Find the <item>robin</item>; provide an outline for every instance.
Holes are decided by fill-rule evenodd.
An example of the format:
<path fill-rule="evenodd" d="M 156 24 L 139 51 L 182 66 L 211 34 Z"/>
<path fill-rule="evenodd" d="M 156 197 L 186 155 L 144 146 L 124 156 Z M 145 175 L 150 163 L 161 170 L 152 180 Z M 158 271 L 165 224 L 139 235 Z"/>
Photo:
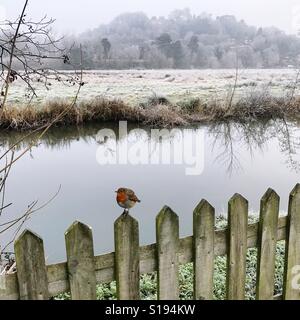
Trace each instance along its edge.
<path fill-rule="evenodd" d="M 123 214 L 126 215 L 130 214 L 129 213 L 129 209 L 133 208 L 136 204 L 141 202 L 136 196 L 134 191 L 130 189 L 126 188 L 120 188 L 116 191 L 115 191 L 117 194 L 116 200 L 119 206 L 125 209 Z"/>

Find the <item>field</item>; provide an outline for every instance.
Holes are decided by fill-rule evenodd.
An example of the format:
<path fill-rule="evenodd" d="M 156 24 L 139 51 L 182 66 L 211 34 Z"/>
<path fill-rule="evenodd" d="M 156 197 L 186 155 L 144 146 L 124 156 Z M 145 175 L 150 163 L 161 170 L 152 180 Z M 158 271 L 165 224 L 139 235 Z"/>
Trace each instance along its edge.
<path fill-rule="evenodd" d="M 300 119 L 300 104 L 298 82 L 300 73 L 293 69 L 281 70 L 253 70 L 196 70 L 171 70 L 147 71 L 143 70 L 109 71 L 87 71 L 83 73 L 83 85 L 75 104 L 70 102 L 78 90 L 77 84 L 67 86 L 61 82 L 52 81 L 45 84 L 37 81 L 33 83 L 38 97 L 31 100 L 26 97 L 26 88 L 20 80 L 14 81 L 10 88 L 8 103 L 1 117 L 0 128 L 22 130 L 34 129 L 53 122 L 57 126 L 88 123 L 89 122 L 116 122 L 123 120 L 138 124 L 161 127 L 183 126 L 198 123 L 212 123 L 231 120 L 242 122 L 253 120 L 268 120 L 278 118 Z"/>
<path fill-rule="evenodd" d="M 86 71 L 83 75 L 83 80 L 85 84 L 81 91 L 80 100 L 91 100 L 99 97 L 111 99 L 120 99 L 131 105 L 136 105 L 146 100 L 150 97 L 154 95 L 167 97 L 171 102 L 175 102 L 196 97 L 207 99 L 223 99 L 230 91 L 235 84 L 236 76 L 236 70 L 135 70 L 113 71 Z M 293 89 L 297 80 L 297 70 L 291 69 L 273 69 L 263 70 L 248 69 L 238 71 L 236 89 L 235 93 L 237 97 L 245 93 L 253 91 L 263 91 L 267 88 L 274 95 L 279 96 L 288 90 Z M 68 87 L 54 81 L 51 83 L 50 90 L 46 90 L 44 84 L 36 82 L 34 86 L 37 92 L 38 98 L 34 100 L 35 104 L 45 103 L 56 98 L 60 98 L 67 99 L 72 97 L 77 89 L 72 86 Z M 22 104 L 26 103 L 25 94 L 25 87 L 19 79 L 10 86 L 9 102 L 13 104 Z"/>

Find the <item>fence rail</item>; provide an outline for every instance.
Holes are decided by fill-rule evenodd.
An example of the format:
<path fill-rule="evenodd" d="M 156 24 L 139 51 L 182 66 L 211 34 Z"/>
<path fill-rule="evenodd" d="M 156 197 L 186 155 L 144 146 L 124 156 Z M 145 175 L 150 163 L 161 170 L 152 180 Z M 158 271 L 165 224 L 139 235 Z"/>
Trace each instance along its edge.
<path fill-rule="evenodd" d="M 290 194 L 287 217 L 279 217 L 279 196 L 270 188 L 261 199 L 259 223 L 248 224 L 248 201 L 238 194 L 234 195 L 228 203 L 228 228 L 215 230 L 215 210 L 205 199 L 195 208 L 193 216 L 193 236 L 179 239 L 179 218 L 169 207 L 164 207 L 156 218 L 156 243 L 145 246 L 139 246 L 139 231 L 138 222 L 132 217 L 123 215 L 117 219 L 114 226 L 115 234 L 115 252 L 94 257 L 92 229 L 79 222 L 74 222 L 65 235 L 67 262 L 46 266 L 43 241 L 39 236 L 28 230 L 24 231 L 15 243 L 15 253 L 18 272 L 0 276 L 0 299 L 47 299 L 60 293 L 71 292 L 72 299 L 96 300 L 96 285 L 116 280 L 118 300 L 140 299 L 139 283 L 140 275 L 157 271 L 158 290 L 158 299 L 179 299 L 178 271 L 179 265 L 193 262 L 194 270 L 194 299 L 213 299 L 213 289 L 214 257 L 227 255 L 227 299 L 245 299 L 246 259 L 247 248 L 258 248 L 257 259 L 256 299 L 277 299 L 300 300 L 300 291 L 295 284 L 295 267 L 300 265 L 300 185 L 298 184 Z M 274 281 L 276 242 L 286 240 L 284 280 L 283 296 L 274 297 Z"/>

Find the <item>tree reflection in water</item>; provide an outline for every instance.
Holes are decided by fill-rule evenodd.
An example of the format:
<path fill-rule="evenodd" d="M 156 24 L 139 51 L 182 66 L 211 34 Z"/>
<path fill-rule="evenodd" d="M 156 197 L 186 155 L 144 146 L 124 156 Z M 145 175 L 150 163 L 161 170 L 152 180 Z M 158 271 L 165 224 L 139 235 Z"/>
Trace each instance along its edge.
<path fill-rule="evenodd" d="M 208 127 L 208 134 L 213 140 L 212 149 L 219 153 L 214 160 L 223 164 L 226 168 L 230 175 L 235 170 L 243 169 L 240 160 L 240 149 L 245 149 L 249 152 L 249 156 L 253 158 L 254 154 L 258 151 L 263 152 L 261 153 L 267 152 L 268 144 L 272 139 L 277 139 L 279 150 L 285 157 L 285 165 L 298 173 L 300 170 L 300 159 L 297 159 L 300 146 L 300 125 L 295 121 L 288 121 L 284 119 L 265 121 L 255 121 L 244 123 L 230 122 L 214 124 Z"/>
<path fill-rule="evenodd" d="M 230 175 L 237 170 L 242 170 L 242 166 L 241 162 L 242 154 L 246 150 L 252 159 L 258 152 L 264 153 L 268 151 L 269 143 L 272 139 L 276 140 L 280 152 L 284 155 L 285 161 L 285 165 L 292 170 L 300 173 L 300 159 L 298 155 L 300 148 L 300 122 L 282 119 L 264 121 L 233 122 L 225 122 L 201 126 L 212 140 L 211 149 L 216 154 L 215 161 L 223 165 Z M 81 140 L 85 143 L 97 143 L 97 135 L 98 131 L 104 128 L 108 128 L 114 130 L 118 138 L 118 124 L 107 123 L 102 125 L 92 124 L 80 127 L 52 128 L 39 143 L 50 149 L 67 149 L 71 147 L 72 142 Z M 6 148 L 12 145 L 27 133 L 22 132 L 2 132 L 0 134 L 0 148 Z M 27 147 L 32 140 L 32 135 L 25 139 L 17 146 L 20 150 Z M 134 125 L 128 125 L 128 130 L 135 129 Z M 150 128 L 144 128 L 148 133 L 150 139 Z M 39 145 L 33 147 L 32 154 Z"/>

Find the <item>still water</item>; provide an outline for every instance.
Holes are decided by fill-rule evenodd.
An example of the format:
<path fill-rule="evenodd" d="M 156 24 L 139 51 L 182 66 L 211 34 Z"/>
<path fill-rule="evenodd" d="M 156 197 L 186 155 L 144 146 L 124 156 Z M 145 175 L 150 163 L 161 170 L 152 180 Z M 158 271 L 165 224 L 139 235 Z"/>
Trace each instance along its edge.
<path fill-rule="evenodd" d="M 300 127 L 296 124 L 288 124 L 284 122 L 270 122 L 255 124 L 237 124 L 233 123 L 180 129 L 181 138 L 172 135 L 167 139 L 157 139 L 153 147 L 159 149 L 164 160 L 151 163 L 147 160 L 154 151 L 148 147 L 153 141 L 150 129 L 140 128 L 145 131 L 132 131 L 133 127 L 128 127 L 129 139 L 120 136 L 118 127 L 109 124 L 93 125 L 77 128 L 64 128 L 54 129 L 14 166 L 6 186 L 6 203 L 13 202 L 12 206 L 2 215 L 2 221 L 7 221 L 23 213 L 32 202 L 38 200 L 38 205 L 45 203 L 59 190 L 57 197 L 31 217 L 25 227 L 34 231 L 43 238 L 48 263 L 63 261 L 65 256 L 64 232 L 76 219 L 92 226 L 96 255 L 113 251 L 113 222 L 122 212 L 115 202 L 115 190 L 119 187 L 131 187 L 142 201 L 130 213 L 139 220 L 141 245 L 155 242 L 155 217 L 164 205 L 169 205 L 179 216 L 181 237 L 192 234 L 192 211 L 202 198 L 206 199 L 216 208 L 216 213 L 226 215 L 228 200 L 236 191 L 248 199 L 250 211 L 254 213 L 259 212 L 260 198 L 270 186 L 280 195 L 281 201 L 280 208 L 283 213 L 287 210 L 288 194 L 299 180 L 300 161 Z M 121 158 L 126 149 L 126 142 L 132 153 L 128 155 L 128 164 L 100 164 L 105 156 L 110 161 L 121 160 L 115 157 L 116 151 Z M 21 136 L 21 133 L 0 133 L 0 142 L 3 150 Z M 177 163 L 168 163 L 168 154 L 173 150 L 169 145 L 177 147 Z M 111 135 L 109 139 L 102 139 L 98 131 L 107 128 Z M 189 175 L 187 169 L 196 164 L 201 171 Z M 6 243 L 12 234 L 7 232 L 0 242 Z M 189 156 L 180 159 L 180 150 Z M 140 160 L 145 164 L 136 164 Z M 136 149 L 131 147 L 136 142 Z M 25 140 L 23 147 L 29 142 Z M 146 151 L 147 157 L 143 157 Z"/>

